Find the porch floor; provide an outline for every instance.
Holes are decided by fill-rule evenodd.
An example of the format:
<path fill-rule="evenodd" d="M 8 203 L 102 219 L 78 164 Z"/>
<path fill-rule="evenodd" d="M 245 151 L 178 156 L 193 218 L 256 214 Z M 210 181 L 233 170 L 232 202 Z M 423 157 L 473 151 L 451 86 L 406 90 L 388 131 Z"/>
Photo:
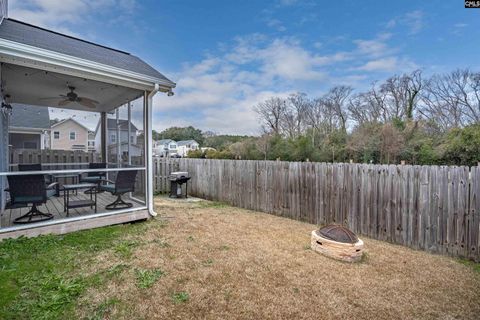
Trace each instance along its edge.
<path fill-rule="evenodd" d="M 69 214 L 67 218 L 67 212 L 64 212 L 64 202 L 63 193 L 58 197 L 53 197 L 48 200 L 47 203 L 38 207 L 42 212 L 54 214 L 53 220 L 58 219 L 71 218 L 95 213 L 94 209 L 87 207 L 69 209 Z M 23 207 L 25 208 L 7 209 L 2 213 L 0 220 L 0 226 L 3 228 L 19 224 L 13 224 L 14 219 L 26 213 L 30 210 L 30 207 Z M 109 204 L 115 201 L 116 197 L 107 192 L 97 194 L 97 213 L 110 212 L 104 208 Z M 83 194 L 83 190 L 79 190 L 77 195 L 70 194 L 70 201 L 73 201 L 90 199 L 90 195 Z M 138 208 L 144 206 L 136 201 L 129 199 L 128 195 L 123 195 L 122 199 L 133 204 L 133 208 Z"/>

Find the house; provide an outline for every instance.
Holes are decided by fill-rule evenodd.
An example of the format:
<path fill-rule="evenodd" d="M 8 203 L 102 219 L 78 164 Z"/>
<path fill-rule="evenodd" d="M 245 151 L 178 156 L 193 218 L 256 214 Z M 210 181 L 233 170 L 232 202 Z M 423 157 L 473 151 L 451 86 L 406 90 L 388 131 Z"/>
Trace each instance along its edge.
<path fill-rule="evenodd" d="M 50 120 L 48 107 L 40 107 L 31 105 L 19 104 L 12 104 L 12 112 L 8 131 L 9 143 L 12 149 L 31 149 L 38 150 L 49 149 L 50 145 Z"/>
<path fill-rule="evenodd" d="M 15 181 L 14 187 L 10 188 L 8 200 L 20 201 L 11 194 L 25 191 L 17 186 L 25 182 L 24 176 L 37 181 L 28 188 L 32 195 L 42 193 L 41 200 L 19 206 L 6 202 L 6 192 L 0 192 L 0 239 L 55 233 L 63 233 L 115 224 L 144 220 L 156 215 L 153 203 L 153 190 L 152 119 L 153 97 L 160 92 L 171 96 L 176 85 L 162 74 L 144 61 L 132 54 L 16 20 L 8 17 L 7 0 L 0 0 L 0 102 L 0 186 L 3 191 L 7 184 L 7 180 Z M 117 112 L 124 105 L 128 106 L 127 128 L 137 130 L 131 127 L 131 111 L 141 118 L 145 135 L 142 159 L 135 164 L 121 163 L 113 166 L 109 163 L 106 168 L 89 168 L 89 163 L 78 163 L 80 157 L 62 155 L 54 150 L 47 150 L 50 154 L 20 159 L 8 157 L 10 129 L 13 137 L 22 128 L 29 135 L 32 127 L 50 131 L 45 111 L 48 107 L 87 112 L 100 119 L 96 133 L 100 139 L 95 139 L 95 147 L 98 152 L 98 161 L 106 161 L 112 125 L 107 115 Z M 44 176 L 74 175 L 102 172 L 113 182 L 122 177 L 117 185 L 123 186 L 118 197 L 114 195 L 114 185 L 97 196 L 102 200 L 95 203 L 99 205 L 92 207 L 90 198 L 81 191 L 76 195 L 82 201 L 73 201 L 79 206 L 74 215 L 67 215 L 62 211 L 69 202 L 62 197 L 44 197 Z M 36 106 L 28 113 L 28 119 L 37 118 L 39 112 L 45 115 L 45 126 L 17 124 L 9 128 L 17 104 Z M 12 168 L 19 163 L 42 163 L 41 171 L 27 171 L 19 172 Z M 69 166 L 52 165 L 68 161 Z M 22 217 L 26 217 L 22 224 L 15 223 Z M 82 143 L 88 145 L 88 130 L 87 137 Z M 127 136 L 128 144 L 131 138 Z"/>
<path fill-rule="evenodd" d="M 199 143 L 194 140 L 184 140 L 182 141 L 178 141 L 177 144 L 177 154 L 182 157 L 186 157 L 187 156 L 189 151 L 199 150 Z"/>
<path fill-rule="evenodd" d="M 128 125 L 129 121 L 124 119 L 118 119 L 119 136 L 120 135 L 118 139 L 117 135 L 117 120 L 109 118 L 107 121 L 107 144 L 116 144 L 118 140 L 122 142 L 126 142 L 130 141 L 130 144 L 134 145 L 137 144 L 137 135 L 138 129 L 134 124 L 130 122 L 130 135 Z M 99 121 L 94 132 L 95 142 L 97 152 L 100 147 L 100 139 L 101 135 L 100 128 L 100 121 Z"/>
<path fill-rule="evenodd" d="M 118 119 L 118 126 L 116 119 L 107 119 L 107 143 L 109 150 L 109 154 L 114 154 L 119 143 L 120 145 L 120 149 L 119 154 L 124 157 L 127 156 L 129 145 L 131 156 L 140 156 L 142 153 L 143 146 L 139 145 L 137 141 L 138 131 L 137 127 L 130 121 L 123 119 Z M 98 152 L 101 147 L 100 120 L 95 128 L 94 140 L 95 148 Z M 129 122 L 130 124 L 130 131 L 129 128 Z"/>
<path fill-rule="evenodd" d="M 96 151 L 95 150 L 95 132 L 89 130 L 88 134 L 87 151 L 92 152 Z"/>
<path fill-rule="evenodd" d="M 177 142 L 171 139 L 160 139 L 162 140 L 155 141 L 154 144 L 154 155 L 164 157 L 172 156 L 176 156 L 178 152 L 177 147 Z"/>
<path fill-rule="evenodd" d="M 74 119 L 72 118 L 67 118 L 55 123 L 51 127 L 51 150 L 75 150 L 88 151 L 88 143 L 89 129 Z"/>

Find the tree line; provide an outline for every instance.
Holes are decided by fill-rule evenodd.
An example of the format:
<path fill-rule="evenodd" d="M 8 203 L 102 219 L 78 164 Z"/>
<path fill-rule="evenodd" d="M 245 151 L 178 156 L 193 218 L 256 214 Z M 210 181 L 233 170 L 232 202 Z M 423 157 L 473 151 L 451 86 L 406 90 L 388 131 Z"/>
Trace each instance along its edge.
<path fill-rule="evenodd" d="M 480 158 L 480 73 L 466 69 L 425 77 L 420 70 L 400 75 L 395 75 L 381 82 L 374 82 L 367 90 L 359 91 L 349 86 L 342 85 L 333 87 L 320 97 L 310 97 L 303 93 L 295 93 L 285 98 L 279 97 L 272 97 L 256 105 L 254 109 L 261 123 L 262 135 L 258 137 L 241 137 L 234 142 L 222 136 L 216 140 L 224 140 L 231 143 L 222 144 L 216 151 L 191 153 L 190 157 L 284 160 L 289 161 L 353 162 L 394 164 L 404 161 L 410 164 L 437 164 L 476 165 Z M 209 143 L 215 135 L 209 134 L 203 142 L 206 147 Z"/>

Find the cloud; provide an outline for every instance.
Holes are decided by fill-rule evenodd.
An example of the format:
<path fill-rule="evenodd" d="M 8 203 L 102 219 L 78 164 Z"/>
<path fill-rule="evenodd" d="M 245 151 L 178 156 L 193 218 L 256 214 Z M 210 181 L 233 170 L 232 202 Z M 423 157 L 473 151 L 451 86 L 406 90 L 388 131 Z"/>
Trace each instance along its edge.
<path fill-rule="evenodd" d="M 278 31 L 283 32 L 287 30 L 285 26 L 284 26 L 280 20 L 271 18 L 272 19 L 267 19 L 267 26 L 273 28 Z"/>
<path fill-rule="evenodd" d="M 9 16 L 32 24 L 52 29 L 59 32 L 67 33 L 71 35 L 78 36 L 78 34 L 72 30 L 72 26 L 87 22 L 88 17 L 93 13 L 97 13 L 102 12 L 109 13 L 115 10 L 126 12 L 130 12 L 136 7 L 136 0 L 97 0 L 93 1 L 87 0 L 12 0 L 9 3 Z"/>
<path fill-rule="evenodd" d="M 375 57 L 377 57 L 391 53 L 393 50 L 387 45 L 386 41 L 391 38 L 391 33 L 382 33 L 375 38 L 366 40 L 364 39 L 358 39 L 353 41 L 356 46 L 359 53 L 369 55 Z"/>
<path fill-rule="evenodd" d="M 418 66 L 413 62 L 407 58 L 400 58 L 393 56 L 392 57 L 388 57 L 372 60 L 357 68 L 357 70 L 363 71 L 376 72 L 396 72 L 403 73 L 411 70 L 418 69 Z"/>
<path fill-rule="evenodd" d="M 424 15 L 422 11 L 420 10 L 414 10 L 416 11 L 409 12 L 405 15 L 404 20 L 405 24 L 407 24 L 410 28 L 410 32 L 411 34 L 415 34 L 419 32 L 423 29 L 424 25 Z"/>
<path fill-rule="evenodd" d="M 387 29 L 391 29 L 398 26 L 402 27 L 403 26 L 408 28 L 411 35 L 419 33 L 425 26 L 425 16 L 423 11 L 419 10 L 413 10 L 415 11 L 408 12 L 401 16 L 396 17 L 388 21 L 385 25 Z"/>

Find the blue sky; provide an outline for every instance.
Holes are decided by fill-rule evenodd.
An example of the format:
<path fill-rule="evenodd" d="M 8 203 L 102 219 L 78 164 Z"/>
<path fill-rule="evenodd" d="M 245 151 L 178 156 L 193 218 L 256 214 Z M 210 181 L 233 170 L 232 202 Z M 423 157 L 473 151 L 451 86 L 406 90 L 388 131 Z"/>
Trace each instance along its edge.
<path fill-rule="evenodd" d="M 373 81 L 420 68 L 425 74 L 440 73 L 467 67 L 478 71 L 480 46 L 480 9 L 465 9 L 462 0 L 396 1 L 351 0 L 319 1 L 302 0 L 248 1 L 204 1 L 76 0 L 10 0 L 10 17 L 70 34 L 136 54 L 154 66 L 177 84 L 174 97 L 159 95 L 155 98 L 154 127 L 158 130 L 175 125 L 183 126 L 190 125 L 220 133 L 247 134 L 259 134 L 259 125 L 252 108 L 256 103 L 274 95 L 285 96 L 294 92 L 304 92 L 312 96 L 318 96 L 334 85 L 347 84 L 358 90 L 368 88 Z"/>

